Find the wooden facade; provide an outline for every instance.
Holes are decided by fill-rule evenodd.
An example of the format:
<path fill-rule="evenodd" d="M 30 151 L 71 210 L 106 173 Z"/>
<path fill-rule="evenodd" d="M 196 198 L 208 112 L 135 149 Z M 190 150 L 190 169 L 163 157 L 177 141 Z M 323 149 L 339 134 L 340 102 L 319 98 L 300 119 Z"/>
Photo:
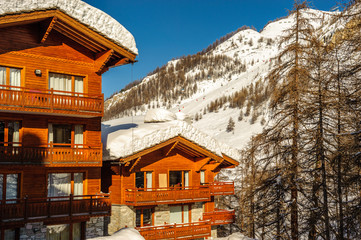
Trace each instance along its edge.
<path fill-rule="evenodd" d="M 124 206 L 128 207 L 130 213 L 134 212 L 134 219 L 133 224 L 128 222 L 128 227 L 136 227 L 146 239 L 165 239 L 172 238 L 193 239 L 211 236 L 211 227 L 216 225 L 233 223 L 235 212 L 215 209 L 215 195 L 234 195 L 234 182 L 218 182 L 214 180 L 216 176 L 222 168 L 235 167 L 239 163 L 228 156 L 218 156 L 205 148 L 180 136 L 178 136 L 127 157 L 103 163 L 102 174 L 102 191 L 111 192 L 111 200 L 114 208 L 121 207 L 125 213 Z M 125 227 L 122 221 L 112 216 L 113 225 L 118 224 L 116 228 Z M 172 212 L 183 211 L 179 214 L 175 213 L 172 218 Z M 143 214 L 145 208 L 148 213 Z M 168 216 L 163 212 L 168 212 Z"/>
<path fill-rule="evenodd" d="M 85 238 L 84 223 L 92 217 L 109 216 L 111 207 L 109 195 L 101 194 L 101 168 L 102 164 L 101 121 L 103 114 L 103 100 L 101 74 L 112 67 L 134 62 L 136 55 L 86 26 L 59 10 L 42 10 L 40 11 L 28 12 L 5 15 L 0 17 L 0 184 L 0 239 L 5 239 L 8 232 L 15 231 L 15 239 L 19 238 L 19 229 L 31 222 L 42 222 L 46 225 L 59 224 L 70 224 L 70 230 L 75 223 L 82 223 L 81 238 Z M 51 189 L 61 177 L 65 188 L 53 194 Z M 74 237 L 69 233 L 69 240 Z M 68 193 L 65 197 L 64 192 Z"/>

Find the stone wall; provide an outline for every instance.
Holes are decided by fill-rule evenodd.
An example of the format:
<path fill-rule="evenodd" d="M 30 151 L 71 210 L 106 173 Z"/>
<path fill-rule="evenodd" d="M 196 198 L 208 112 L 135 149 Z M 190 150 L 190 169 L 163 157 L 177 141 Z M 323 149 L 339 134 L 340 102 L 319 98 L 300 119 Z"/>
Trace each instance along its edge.
<path fill-rule="evenodd" d="M 93 217 L 87 222 L 86 223 L 86 238 L 93 238 L 97 237 L 104 236 L 104 217 Z"/>
<path fill-rule="evenodd" d="M 113 204 L 112 207 L 112 213 L 110 218 L 110 222 L 108 226 L 108 232 L 110 235 L 124 227 L 135 227 L 135 220 L 136 216 L 134 207 L 130 206 Z"/>
<path fill-rule="evenodd" d="M 46 225 L 43 225 L 43 222 L 36 222 L 32 223 L 27 223 L 24 228 L 20 228 L 20 240 L 45 240 L 47 231 Z"/>

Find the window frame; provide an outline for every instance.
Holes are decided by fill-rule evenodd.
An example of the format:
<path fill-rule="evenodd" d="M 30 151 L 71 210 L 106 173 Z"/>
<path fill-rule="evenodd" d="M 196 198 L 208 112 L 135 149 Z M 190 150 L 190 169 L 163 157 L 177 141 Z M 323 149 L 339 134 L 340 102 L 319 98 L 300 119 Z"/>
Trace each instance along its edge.
<path fill-rule="evenodd" d="M 134 226 L 139 227 L 150 226 L 154 226 L 155 208 L 156 207 L 137 207 L 135 210 L 135 222 Z M 150 210 L 151 212 L 151 221 L 150 225 L 144 225 L 144 210 Z M 139 210 L 141 211 L 140 218 L 140 226 L 137 226 L 137 211 Z"/>
<path fill-rule="evenodd" d="M 192 223 L 192 204 L 176 204 L 174 205 L 170 205 L 169 208 L 169 214 L 171 214 L 170 211 L 170 207 L 175 206 L 181 206 L 182 216 L 182 223 L 180 224 L 188 224 L 184 222 L 184 206 L 188 206 L 188 223 Z M 171 222 L 170 224 L 172 224 Z"/>
<path fill-rule="evenodd" d="M 86 146 L 87 146 L 87 124 L 82 123 L 78 123 L 70 122 L 72 123 L 66 122 L 48 122 L 47 133 L 47 142 L 48 146 L 59 147 L 69 147 L 74 148 L 75 146 L 75 125 L 82 125 L 83 127 L 83 142 L 82 146 L 76 146 L 82 148 Z M 54 143 L 53 141 L 52 144 L 49 140 L 49 124 L 56 125 L 70 125 L 71 127 L 71 143 L 69 144 Z M 54 135 L 54 130 L 53 133 Z M 56 146 L 57 145 L 59 146 Z"/>
<path fill-rule="evenodd" d="M 26 67 L 24 66 L 8 64 L 2 64 L 0 61 L 0 67 L 2 67 L 6 68 L 5 81 L 5 89 L 11 89 L 10 82 L 10 70 L 11 68 L 15 69 L 19 69 L 20 71 L 20 88 L 25 86 L 25 77 Z M 16 89 L 14 90 L 18 90 L 20 89 Z M 0 88 L 1 90 L 1 86 Z M 3 86 L 2 88 L 4 88 Z"/>
<path fill-rule="evenodd" d="M 167 181 L 168 188 L 178 188 L 178 186 L 170 186 L 170 173 L 173 172 L 181 172 L 181 181 L 182 179 L 181 186 L 179 187 L 184 188 L 191 187 L 192 185 L 191 177 L 192 173 L 191 175 L 191 170 L 187 170 L 189 169 L 185 170 L 168 170 L 168 183 Z M 185 172 L 188 172 L 188 186 L 185 186 Z"/>
<path fill-rule="evenodd" d="M 13 144 L 19 144 L 17 145 L 21 146 L 22 144 L 23 133 L 22 120 L 20 119 L 16 119 L 0 118 L 0 122 L 4 122 L 5 126 L 4 127 L 4 141 L 2 144 L 0 141 L 0 146 L 13 146 Z M 13 143 L 13 142 L 9 142 L 9 126 L 8 128 L 9 122 L 19 122 L 19 142 Z M 11 143 L 12 143 L 12 144 L 8 144 Z"/>
<path fill-rule="evenodd" d="M 87 170 L 83 171 L 71 170 L 73 171 L 62 171 L 58 170 L 60 171 L 48 171 L 46 174 L 46 183 L 47 189 L 46 187 L 47 193 L 47 197 L 49 197 L 48 194 L 49 188 L 48 190 L 49 174 L 63 174 L 61 173 L 67 174 L 71 174 L 71 189 L 70 194 L 74 195 L 74 175 L 77 173 L 83 173 L 83 195 L 87 195 L 88 177 L 88 172 Z"/>
<path fill-rule="evenodd" d="M 66 75 L 71 77 L 71 91 L 68 93 L 71 93 L 73 95 L 77 95 L 77 94 L 81 95 L 84 94 L 88 94 L 88 75 L 86 74 L 82 74 L 71 72 L 65 72 L 53 70 L 46 69 L 46 89 L 51 90 L 50 85 L 50 74 L 57 74 Z M 75 92 L 75 77 L 82 77 L 83 79 L 83 92 Z"/>
<path fill-rule="evenodd" d="M 147 184 L 148 184 L 147 179 L 147 173 L 151 173 L 152 175 L 152 188 L 154 188 L 154 171 L 136 171 L 138 172 L 134 172 L 134 185 L 136 189 L 148 189 Z M 143 181 L 144 187 L 142 188 L 138 188 L 137 185 L 137 173 L 143 173 Z"/>
<path fill-rule="evenodd" d="M 23 176 L 22 172 L 0 172 L 0 175 L 3 175 L 2 192 L 0 193 L 3 201 L 5 200 L 6 203 L 6 186 L 7 188 L 6 179 L 7 179 L 6 175 L 15 174 L 19 175 L 18 176 L 17 181 L 17 199 L 21 198 L 21 188 L 22 176 Z"/>

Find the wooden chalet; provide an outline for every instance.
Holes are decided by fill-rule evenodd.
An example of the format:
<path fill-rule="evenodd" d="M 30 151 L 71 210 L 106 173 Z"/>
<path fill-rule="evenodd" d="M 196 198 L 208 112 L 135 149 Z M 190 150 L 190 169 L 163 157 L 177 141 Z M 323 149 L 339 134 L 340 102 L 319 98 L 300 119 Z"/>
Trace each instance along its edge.
<path fill-rule="evenodd" d="M 217 209 L 215 203 L 215 196 L 234 194 L 234 182 L 219 182 L 214 179 L 222 168 L 232 168 L 239 164 L 234 159 L 220 152 L 215 153 L 214 148 L 215 142 L 211 142 L 210 147 L 206 146 L 208 139 L 196 131 L 185 123 L 172 122 L 147 124 L 141 123 L 140 117 L 134 117 L 133 123 L 122 123 L 111 121 L 103 123 L 103 142 L 109 147 L 105 149 L 105 154 L 110 154 L 103 163 L 102 176 L 102 191 L 111 192 L 112 214 L 109 229 L 110 233 L 124 227 L 134 227 L 147 239 L 196 239 L 208 237 L 215 237 L 217 225 L 234 223 L 234 211 Z M 155 144 L 146 142 L 155 138 Z M 194 132 L 193 136 L 188 136 L 186 132 Z M 175 134 L 166 135 L 169 132 L 175 132 Z M 201 144 L 196 139 L 203 140 Z M 132 144 L 134 150 L 130 151 L 126 149 L 132 149 Z M 157 131 L 160 127 L 164 130 Z"/>
<path fill-rule="evenodd" d="M 111 212 L 110 195 L 101 193 L 101 168 L 102 164 L 101 121 L 103 114 L 103 100 L 101 75 L 111 67 L 134 62 L 137 53 L 113 38 L 96 30 L 98 26 L 90 26 L 78 19 L 76 14 L 95 14 L 107 20 L 109 16 L 79 0 L 71 1 L 84 9 L 76 9 L 70 14 L 71 6 L 56 5 L 57 1 L 50 7 L 20 10 L 16 4 L 27 3 L 31 6 L 37 4 L 35 1 L 5 1 L 6 9 L 16 9 L 0 15 L 0 175 L 0 239 L 81 239 L 96 236 L 105 216 L 109 216 Z M 46 1 L 39 1 L 39 4 L 46 4 Z"/>

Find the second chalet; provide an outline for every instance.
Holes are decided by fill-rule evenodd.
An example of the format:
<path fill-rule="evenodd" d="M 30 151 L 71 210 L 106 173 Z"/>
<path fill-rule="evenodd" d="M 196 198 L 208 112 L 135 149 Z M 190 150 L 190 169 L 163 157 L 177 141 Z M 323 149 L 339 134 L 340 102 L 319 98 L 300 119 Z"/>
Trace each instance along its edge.
<path fill-rule="evenodd" d="M 238 165 L 238 151 L 221 144 L 184 121 L 177 120 L 176 115 L 165 110 L 149 110 L 147 115 L 104 122 L 102 128 L 103 153 L 102 192 L 111 192 L 112 214 L 108 231 L 112 233 L 124 227 L 134 227 L 147 239 L 196 239 L 208 237 L 217 237 L 217 225 L 234 223 L 234 210 L 221 210 L 216 208 L 215 196 L 234 194 L 234 182 L 218 182 L 214 179 L 222 168 L 232 168 Z"/>

